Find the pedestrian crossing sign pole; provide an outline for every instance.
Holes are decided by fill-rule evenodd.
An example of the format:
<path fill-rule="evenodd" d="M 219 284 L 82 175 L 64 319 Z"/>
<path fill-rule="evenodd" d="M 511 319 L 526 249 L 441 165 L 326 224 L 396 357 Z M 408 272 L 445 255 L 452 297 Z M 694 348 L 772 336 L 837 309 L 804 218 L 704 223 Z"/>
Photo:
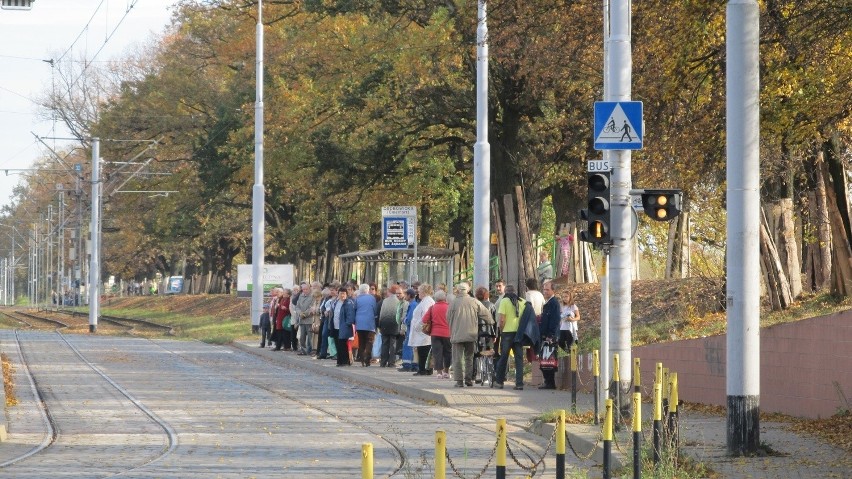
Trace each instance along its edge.
<path fill-rule="evenodd" d="M 642 102 L 626 101 L 628 102 L 594 102 L 594 149 L 599 150 L 637 150 L 643 147 L 644 126 L 643 121 L 643 107 Z"/>

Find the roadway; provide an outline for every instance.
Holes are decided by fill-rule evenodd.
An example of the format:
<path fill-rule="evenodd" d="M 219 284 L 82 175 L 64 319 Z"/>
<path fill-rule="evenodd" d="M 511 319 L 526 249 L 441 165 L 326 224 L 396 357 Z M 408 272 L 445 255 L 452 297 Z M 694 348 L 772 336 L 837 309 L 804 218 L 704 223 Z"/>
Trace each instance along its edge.
<path fill-rule="evenodd" d="M 454 464 L 461 473 L 473 478 L 488 463 L 493 472 L 494 420 L 451 407 L 443 407 L 284 364 L 238 349 L 187 341 L 67 334 L 58 332 L 1 330 L 0 349 L 13 363 L 16 406 L 8 407 L 9 439 L 0 446 L 0 476 L 20 478 L 102 478 L 118 476 L 136 478 L 357 477 L 361 468 L 361 444 L 369 442 L 374 446 L 375 477 L 431 477 L 435 430 L 446 430 Z M 512 442 L 517 454 L 541 455 L 547 440 L 526 433 Z"/>

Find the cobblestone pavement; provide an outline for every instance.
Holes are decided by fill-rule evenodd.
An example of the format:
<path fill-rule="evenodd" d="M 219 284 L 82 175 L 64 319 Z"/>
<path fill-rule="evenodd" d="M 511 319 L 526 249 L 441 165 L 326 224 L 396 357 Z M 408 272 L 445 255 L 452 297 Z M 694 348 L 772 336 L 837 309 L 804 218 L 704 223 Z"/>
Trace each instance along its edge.
<path fill-rule="evenodd" d="M 8 407 L 9 439 L 0 445 L 0 463 L 7 463 L 47 442 L 48 446 L 29 457 L 0 468 L 0 476 L 20 478 L 72 477 L 76 478 L 129 477 L 140 478 L 359 477 L 362 443 L 373 443 L 376 477 L 432 477 L 435 430 L 445 430 L 450 458 L 463 476 L 474 477 L 487 465 L 494 470 L 495 421 L 475 411 L 488 406 L 459 399 L 460 407 L 446 407 L 410 398 L 357 381 L 322 374 L 281 361 L 283 354 L 268 352 L 268 359 L 236 349 L 192 342 L 33 332 L 19 332 L 20 348 L 28 367 L 21 363 L 14 331 L 0 331 L 0 349 L 14 361 L 17 406 Z M 542 455 L 548 440 L 510 426 L 511 446 L 523 465 Z M 56 432 L 53 442 L 26 374 L 29 369 L 38 387 Z M 539 468 L 538 477 L 553 477 L 552 460 Z"/>

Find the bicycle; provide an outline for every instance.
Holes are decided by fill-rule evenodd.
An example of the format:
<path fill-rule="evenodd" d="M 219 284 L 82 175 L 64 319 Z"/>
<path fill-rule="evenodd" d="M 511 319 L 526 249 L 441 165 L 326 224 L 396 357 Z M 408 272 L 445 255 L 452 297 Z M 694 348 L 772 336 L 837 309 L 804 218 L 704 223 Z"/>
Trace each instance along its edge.
<path fill-rule="evenodd" d="M 477 382 L 482 386 L 494 387 L 495 379 L 495 375 L 494 350 L 487 350 L 481 352 L 479 356 L 476 359 L 476 369 L 478 378 Z"/>

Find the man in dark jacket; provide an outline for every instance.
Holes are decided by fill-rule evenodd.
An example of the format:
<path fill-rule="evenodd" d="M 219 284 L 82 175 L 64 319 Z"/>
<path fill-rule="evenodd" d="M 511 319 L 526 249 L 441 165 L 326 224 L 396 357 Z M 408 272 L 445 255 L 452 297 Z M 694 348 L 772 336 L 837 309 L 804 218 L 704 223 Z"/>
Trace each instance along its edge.
<path fill-rule="evenodd" d="M 546 301 L 542 311 L 540 330 L 541 337 L 541 341 L 555 345 L 558 339 L 560 323 L 560 305 L 553 289 L 553 285 L 551 281 L 545 281 L 542 292 Z M 538 389 L 556 389 L 555 380 L 555 369 L 542 369 L 542 373 L 544 378 L 544 384 Z"/>
<path fill-rule="evenodd" d="M 393 367 L 396 359 L 397 339 L 400 333 L 400 324 L 404 318 L 400 317 L 400 301 L 398 297 L 399 289 L 399 285 L 392 285 L 387 291 L 386 297 L 382 300 L 379 315 L 378 325 L 382 340 L 380 356 L 380 367 Z"/>

